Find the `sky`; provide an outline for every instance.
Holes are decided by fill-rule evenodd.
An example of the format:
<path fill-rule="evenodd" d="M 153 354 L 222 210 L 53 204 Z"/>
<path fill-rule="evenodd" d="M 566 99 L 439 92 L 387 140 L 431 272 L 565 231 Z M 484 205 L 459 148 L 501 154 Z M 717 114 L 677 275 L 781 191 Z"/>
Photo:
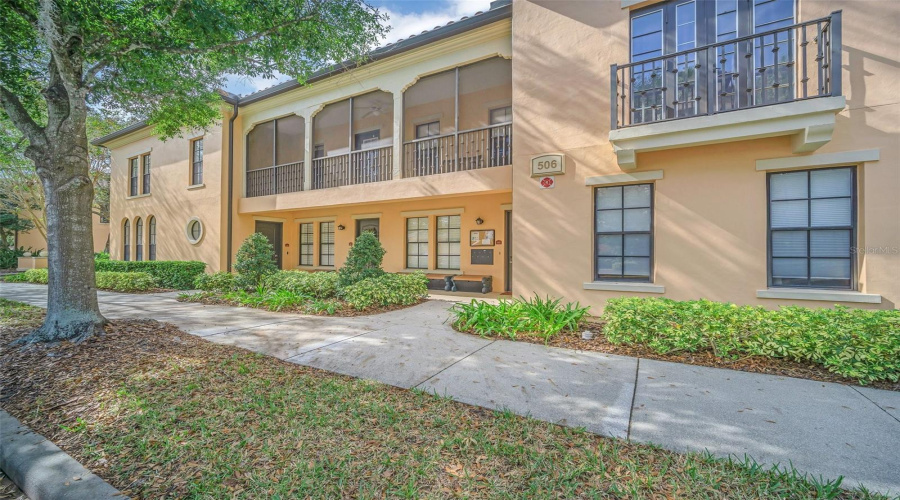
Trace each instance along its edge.
<path fill-rule="evenodd" d="M 464 16 L 470 16 L 476 12 L 489 10 L 490 0 L 368 0 L 369 4 L 390 16 L 387 22 L 391 28 L 381 45 L 399 40 L 445 24 L 451 20 L 455 21 Z M 275 79 L 251 78 L 236 76 L 229 76 L 226 82 L 226 90 L 235 94 L 244 95 L 261 90 L 290 78 L 284 76 Z"/>

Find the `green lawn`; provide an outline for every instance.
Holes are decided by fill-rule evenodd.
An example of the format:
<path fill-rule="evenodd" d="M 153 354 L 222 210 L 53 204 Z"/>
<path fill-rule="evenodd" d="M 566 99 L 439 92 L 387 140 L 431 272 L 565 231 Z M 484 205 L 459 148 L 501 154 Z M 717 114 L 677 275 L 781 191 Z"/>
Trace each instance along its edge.
<path fill-rule="evenodd" d="M 112 484 L 134 497 L 159 498 L 431 497 L 528 498 L 591 497 L 740 498 L 870 498 L 865 492 L 840 490 L 835 484 L 813 483 L 793 473 L 780 473 L 750 464 L 738 464 L 699 454 L 681 454 L 603 437 L 518 416 L 476 408 L 420 392 L 408 391 L 298 366 L 236 348 L 214 344 L 154 322 L 114 322 L 105 337 L 92 339 L 78 346 L 66 344 L 21 349 L 6 345 L 41 318 L 40 310 L 0 299 L 0 378 L 4 386 L 2 407 L 60 446 Z"/>

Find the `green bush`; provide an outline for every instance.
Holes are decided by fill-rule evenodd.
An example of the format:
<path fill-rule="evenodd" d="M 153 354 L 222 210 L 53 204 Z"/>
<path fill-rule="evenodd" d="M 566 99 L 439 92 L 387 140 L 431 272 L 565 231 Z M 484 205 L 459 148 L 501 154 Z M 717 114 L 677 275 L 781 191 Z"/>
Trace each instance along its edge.
<path fill-rule="evenodd" d="M 124 292 L 145 291 L 154 289 L 157 285 L 154 277 L 148 273 L 142 272 L 118 272 L 100 271 L 96 273 L 96 284 L 98 289 L 110 290 Z"/>
<path fill-rule="evenodd" d="M 268 290 L 261 288 L 254 292 L 249 292 L 245 290 L 239 290 L 225 294 L 224 298 L 229 301 L 236 302 L 243 306 L 258 308 L 264 308 L 273 311 L 280 311 L 286 309 L 290 309 L 301 305 L 308 301 L 308 297 L 284 290 Z"/>
<path fill-rule="evenodd" d="M 822 365 L 831 371 L 864 384 L 879 380 L 900 381 L 900 310 L 862 310 L 837 306 L 833 309 L 812 309 L 800 307 L 786 307 L 776 310 L 708 301 L 676 301 L 658 298 L 617 298 L 608 301 L 603 316 L 606 323 L 604 332 L 609 341 L 618 344 L 641 344 L 660 354 L 684 352 L 710 351 L 721 357 L 763 356 Z"/>
<path fill-rule="evenodd" d="M 97 289 L 111 290 L 124 292 L 139 291 L 145 291 L 153 289 L 158 286 L 155 278 L 148 273 L 140 272 L 123 272 L 97 271 L 95 275 Z M 48 284 L 48 269 L 30 269 L 17 276 L 22 277 L 16 281 L 40 284 Z"/>
<path fill-rule="evenodd" d="M 3 279 L 4 282 L 15 283 L 24 283 L 28 282 L 27 278 L 24 272 L 22 273 L 14 274 L 5 276 Z"/>
<path fill-rule="evenodd" d="M 275 291 L 280 290 L 288 291 L 297 294 L 320 299 L 334 298 L 338 289 L 338 274 L 334 272 L 321 272 L 289 271 L 280 271 L 265 277 L 264 285 L 267 289 Z"/>
<path fill-rule="evenodd" d="M 18 267 L 18 257 L 22 257 L 26 251 L 25 247 L 20 247 L 18 248 L 0 248 L 0 269 L 14 269 Z"/>
<path fill-rule="evenodd" d="M 98 253 L 94 253 L 94 256 L 95 260 L 110 260 L 110 256 L 109 253 L 105 252 L 96 252 Z"/>
<path fill-rule="evenodd" d="M 48 269 L 29 269 L 22 274 L 24 281 L 29 283 L 42 284 L 48 284 Z"/>
<path fill-rule="evenodd" d="M 367 278 L 348 286 L 342 290 L 343 299 L 347 304 L 355 309 L 360 310 L 375 306 L 410 305 L 415 303 L 427 296 L 427 285 L 428 281 L 424 274 L 420 273 L 404 274 L 394 274 L 386 273 L 376 277 Z"/>
<path fill-rule="evenodd" d="M 545 341 L 564 330 L 576 330 L 590 308 L 582 307 L 578 302 L 562 304 L 561 299 L 543 298 L 536 296 L 530 299 L 522 298 L 510 301 L 500 301 L 497 305 L 474 299 L 469 303 L 460 303 L 452 306 L 453 324 L 459 330 L 473 332 L 483 336 L 506 336 L 514 340 L 519 333 L 532 333 L 540 335 Z"/>
<path fill-rule="evenodd" d="M 273 246 L 262 233 L 253 233 L 242 243 L 236 255 L 234 268 L 237 273 L 236 284 L 243 289 L 255 289 L 263 284 L 264 278 L 278 270 L 276 264 Z"/>
<path fill-rule="evenodd" d="M 193 261 L 129 261 L 107 260 L 95 260 L 95 271 L 114 272 L 143 272 L 149 274 L 155 278 L 158 287 L 182 290 L 192 289 L 196 277 L 204 273 L 206 266 L 205 262 Z"/>
<path fill-rule="evenodd" d="M 197 277 L 194 282 L 194 288 L 205 291 L 222 292 L 227 292 L 235 289 L 235 275 L 226 271 L 222 271 L 211 274 L 202 274 Z"/>
<path fill-rule="evenodd" d="M 382 268 L 382 261 L 386 252 L 376 236 L 370 232 L 363 232 L 356 240 L 349 253 L 347 260 L 338 272 L 340 288 L 344 288 L 366 279 L 379 277 L 385 274 Z"/>

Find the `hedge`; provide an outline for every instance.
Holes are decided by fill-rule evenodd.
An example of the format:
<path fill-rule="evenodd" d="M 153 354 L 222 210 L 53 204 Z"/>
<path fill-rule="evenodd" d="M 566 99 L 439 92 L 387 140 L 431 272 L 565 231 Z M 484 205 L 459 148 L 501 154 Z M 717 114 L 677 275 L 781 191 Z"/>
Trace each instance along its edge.
<path fill-rule="evenodd" d="M 141 291 L 151 290 L 157 287 L 157 282 L 150 274 L 143 272 L 117 272 L 97 271 L 95 275 L 97 289 L 111 290 L 124 292 Z M 17 275 L 14 281 L 19 282 L 25 282 L 39 284 L 48 284 L 48 269 L 30 269 L 21 274 Z"/>
<path fill-rule="evenodd" d="M 211 274 L 202 274 L 197 277 L 194 282 L 194 288 L 205 291 L 218 292 L 229 292 L 235 290 L 236 286 L 235 281 L 235 275 L 226 271 L 222 271 Z"/>
<path fill-rule="evenodd" d="M 836 373 L 864 384 L 880 380 L 900 381 L 900 310 L 863 310 L 837 306 L 833 309 L 814 309 L 792 306 L 775 310 L 702 300 L 680 301 L 658 298 L 616 298 L 608 301 L 602 317 L 606 322 L 604 333 L 609 341 L 616 344 L 641 344 L 658 353 L 710 351 L 720 357 L 762 356 L 818 364 Z"/>
<path fill-rule="evenodd" d="M 129 261 L 107 260 L 95 260 L 95 270 L 100 271 L 127 272 L 144 272 L 154 277 L 159 287 L 164 288 L 187 290 L 192 288 L 197 277 L 204 273 L 206 266 L 205 262 L 193 261 Z"/>

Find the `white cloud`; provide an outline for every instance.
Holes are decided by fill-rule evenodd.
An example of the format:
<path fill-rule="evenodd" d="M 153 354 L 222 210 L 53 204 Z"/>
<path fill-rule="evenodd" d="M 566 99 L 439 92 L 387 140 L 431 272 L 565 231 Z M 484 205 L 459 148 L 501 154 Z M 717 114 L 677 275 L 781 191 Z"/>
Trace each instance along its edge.
<path fill-rule="evenodd" d="M 391 28 L 381 45 L 398 41 L 444 25 L 451 21 L 457 21 L 464 16 L 470 16 L 480 11 L 487 11 L 490 7 L 491 0 L 451 0 L 442 2 L 419 2 L 417 3 L 429 5 L 419 12 L 401 13 L 394 12 L 389 9 L 382 9 L 389 17 L 387 23 Z M 226 79 L 226 90 L 239 95 L 245 95 L 262 90 L 287 80 L 288 76 L 280 75 L 273 79 L 235 75 L 228 75 Z"/>

